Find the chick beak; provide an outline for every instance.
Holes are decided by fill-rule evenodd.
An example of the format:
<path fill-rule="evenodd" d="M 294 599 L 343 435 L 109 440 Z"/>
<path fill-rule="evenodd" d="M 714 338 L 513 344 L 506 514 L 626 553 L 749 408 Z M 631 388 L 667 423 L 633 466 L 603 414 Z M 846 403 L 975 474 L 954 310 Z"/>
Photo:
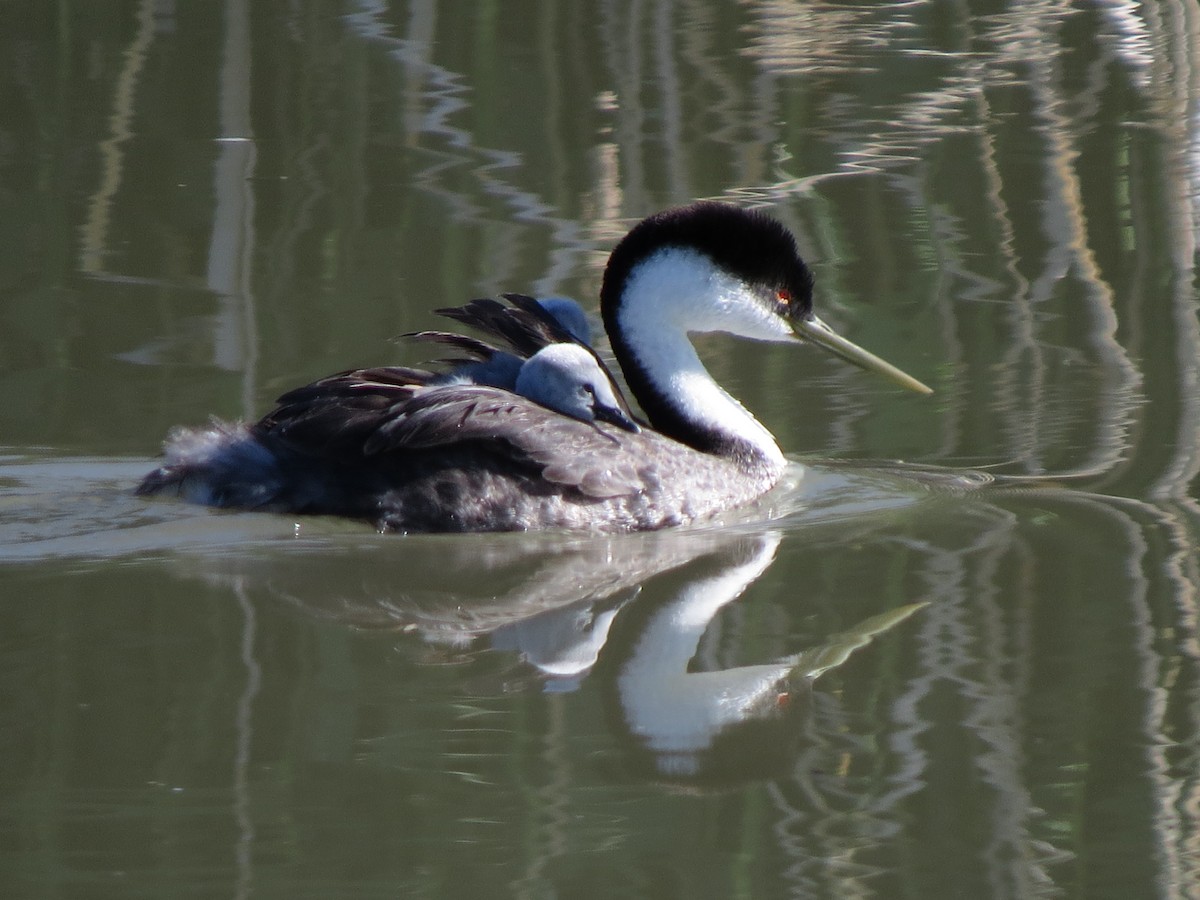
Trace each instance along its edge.
<path fill-rule="evenodd" d="M 606 405 L 598 404 L 592 409 L 596 420 L 606 422 L 627 431 L 634 433 L 640 432 L 640 427 L 619 408 Z"/>

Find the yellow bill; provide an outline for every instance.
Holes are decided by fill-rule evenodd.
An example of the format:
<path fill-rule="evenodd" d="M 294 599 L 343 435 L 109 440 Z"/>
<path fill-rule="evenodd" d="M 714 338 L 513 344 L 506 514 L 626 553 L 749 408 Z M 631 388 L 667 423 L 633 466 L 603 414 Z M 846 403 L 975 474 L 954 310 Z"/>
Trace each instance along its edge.
<path fill-rule="evenodd" d="M 880 374 L 902 387 L 923 394 L 933 394 L 933 389 L 877 356 L 839 335 L 815 315 L 810 318 L 793 321 L 793 326 L 797 334 L 804 340 L 822 347 L 837 356 L 863 369 Z"/>

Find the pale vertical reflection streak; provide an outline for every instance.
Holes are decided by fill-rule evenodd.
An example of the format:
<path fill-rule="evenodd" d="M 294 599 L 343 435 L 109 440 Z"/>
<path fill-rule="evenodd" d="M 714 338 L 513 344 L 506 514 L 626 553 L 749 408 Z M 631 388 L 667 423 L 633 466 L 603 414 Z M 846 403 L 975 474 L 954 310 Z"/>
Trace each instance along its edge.
<path fill-rule="evenodd" d="M 1157 30 L 1156 41 L 1170 51 L 1151 60 L 1153 84 L 1162 86 L 1163 122 L 1168 171 L 1180 176 L 1170 182 L 1179 186 L 1178 192 L 1167 191 L 1163 201 L 1170 218 L 1171 260 L 1175 271 L 1173 304 L 1180 404 L 1178 431 L 1171 460 L 1150 487 L 1149 496 L 1158 499 L 1178 499 L 1186 496 L 1189 484 L 1200 475 L 1200 328 L 1194 284 L 1197 241 L 1196 203 L 1200 195 L 1200 171 L 1196 167 L 1196 150 L 1200 135 L 1200 12 L 1190 0 L 1162 4 L 1158 11 L 1163 18 Z"/>
<path fill-rule="evenodd" d="M 1064 203 L 1058 195 L 1070 176 L 1065 174 L 1056 184 L 1052 176 L 1056 166 L 1048 165 L 1042 204 L 1044 233 L 1049 247 L 1042 271 L 1011 304 L 1008 318 L 1011 330 L 1008 345 L 998 369 L 996 395 L 1021 398 L 1022 402 L 1006 405 L 1009 413 L 1006 429 L 1011 443 L 1010 452 L 1029 471 L 1040 474 L 1043 470 L 1037 451 L 1041 444 L 1041 414 L 1045 400 L 1040 389 L 1045 381 L 1046 368 L 1043 351 L 1037 339 L 1034 309 L 1047 300 L 1054 287 L 1069 271 L 1068 252 L 1063 249 L 1059 235 L 1070 230 L 1059 223 L 1068 217 L 1062 212 Z M 1026 84 L 1033 98 L 1033 105 L 1048 122 L 1041 135 L 1048 148 L 1043 157 L 1063 167 L 1064 139 L 1055 133 L 1055 127 L 1065 127 L 1066 123 L 1052 121 L 1053 91 L 1056 58 L 1051 38 L 1058 34 L 1058 10 L 1039 4 L 1048 17 L 1040 19 L 1035 15 L 1012 38 L 1007 48 L 1015 58 L 1025 62 L 1030 70 Z M 1028 393 L 1023 392 L 1018 380 L 1022 374 L 1027 374 Z M 1052 149 L 1057 141 L 1057 153 Z"/>
<path fill-rule="evenodd" d="M 1192 203 L 1192 252 L 1193 260 L 1199 248 L 1197 235 L 1200 231 L 1200 12 L 1195 5 L 1183 0 L 1181 7 L 1181 14 L 1185 24 L 1180 32 L 1186 41 L 1188 50 L 1187 59 L 1188 68 L 1186 121 L 1190 124 L 1187 138 L 1189 183 Z"/>
<path fill-rule="evenodd" d="M 1197 751 L 1196 742 L 1200 737 L 1200 706 L 1194 693 L 1191 697 L 1179 698 L 1175 703 L 1192 714 L 1184 722 L 1191 728 L 1185 734 L 1171 728 L 1165 715 L 1158 723 L 1162 751 L 1162 769 L 1159 779 L 1162 796 L 1155 822 L 1161 833 L 1164 859 L 1172 865 L 1178 896 L 1192 900 L 1200 897 L 1200 776 L 1193 765 L 1180 766 L 1190 774 L 1181 778 L 1165 753 L 1170 749 L 1195 761 Z M 1200 505 L 1189 499 L 1171 507 L 1156 505 L 1148 507 L 1158 526 L 1166 533 L 1171 550 L 1163 571 L 1175 597 L 1177 642 L 1173 659 L 1164 661 L 1180 669 L 1190 669 L 1188 683 L 1195 685 L 1200 669 L 1200 608 L 1197 601 L 1200 590 L 1200 569 L 1195 552 L 1196 526 L 1200 524 Z M 1164 671 L 1164 705 L 1171 701 L 1170 692 L 1181 691 L 1179 673 L 1169 680 Z"/>
<path fill-rule="evenodd" d="M 219 150 L 214 170 L 215 204 L 205 283 L 221 298 L 214 329 L 214 364 L 223 369 L 242 372 L 242 415 L 252 419 L 256 406 L 255 386 L 258 351 L 257 329 L 252 282 L 255 241 L 254 217 L 255 213 L 254 176 L 257 159 L 250 108 L 251 82 L 251 56 L 248 0 L 228 0 L 225 4 L 225 27 L 219 87 Z"/>
<path fill-rule="evenodd" d="M 1029 285 L 1021 273 L 1016 252 L 1016 232 L 1011 213 L 1003 192 L 1004 185 L 998 162 L 996 142 L 1000 129 L 999 117 L 994 114 L 986 88 L 988 81 L 986 67 L 982 62 L 968 60 L 968 83 L 975 85 L 969 105 L 981 127 L 977 131 L 979 168 L 986 188 L 984 198 L 1001 235 L 994 252 L 1004 260 L 1004 269 L 1017 295 L 1027 295 Z M 942 222 L 935 216 L 932 225 L 939 238 L 935 245 L 940 252 L 939 272 L 949 272 L 954 278 L 947 281 L 947 288 L 954 280 L 969 286 L 967 290 L 958 289 L 963 299 L 981 301 L 993 298 L 1004 287 L 993 280 L 973 271 L 960 253 L 950 253 L 955 244 L 947 222 Z M 960 366 L 966 366 L 966 349 L 958 337 L 953 296 L 947 296 L 935 307 L 942 326 L 940 334 L 949 356 Z M 962 404 L 949 403 L 943 414 L 947 420 L 941 430 L 942 444 L 934 453 L 943 458 L 951 457 L 962 428 Z M 959 6 L 959 12 L 965 18 L 961 25 L 973 42 L 980 39 L 967 10 Z M 912 202 L 920 203 L 920 195 L 915 195 Z"/>
<path fill-rule="evenodd" d="M 253 256 L 255 243 L 253 178 L 257 157 L 250 112 L 251 62 L 249 0 L 226 0 L 219 92 L 220 148 L 214 170 L 215 205 L 207 271 L 207 285 L 221 298 L 214 337 L 214 364 L 226 369 L 242 371 L 242 416 L 251 417 L 256 403 L 254 391 L 258 345 L 252 284 Z M 251 808 L 249 772 L 252 737 L 252 705 L 261 685 L 261 669 L 254 655 L 256 616 L 242 584 L 237 584 L 236 594 L 243 617 L 241 656 L 246 672 L 246 685 L 238 703 L 235 727 L 236 738 L 232 793 L 237 830 L 235 897 L 241 900 L 252 895 L 255 832 Z"/>
<path fill-rule="evenodd" d="M 1057 283 L 1073 271 L 1084 284 L 1093 322 L 1091 343 L 1111 371 L 1120 373 L 1120 386 L 1106 390 L 1107 412 L 1097 411 L 1094 422 L 1103 436 L 1093 444 L 1092 456 L 1072 471 L 1102 473 L 1118 465 L 1128 444 L 1127 435 L 1133 416 L 1133 401 L 1142 377 L 1116 339 L 1118 325 L 1112 289 L 1101 275 L 1088 242 L 1088 227 L 1076 165 L 1080 153 L 1073 143 L 1078 129 L 1064 112 L 1060 85 L 1061 77 L 1052 39 L 1060 30 L 1043 28 L 1023 37 L 1028 40 L 1029 82 L 1035 114 L 1042 124 L 1040 131 L 1047 147 L 1043 231 L 1051 249 L 1041 276 L 1033 282 L 1026 301 L 1038 307 L 1046 301 Z M 1030 423 L 1025 452 L 1033 472 L 1045 472 L 1036 448 L 1045 446 L 1040 434 L 1044 428 L 1045 394 L 1044 354 L 1038 341 L 1031 341 L 1025 349 L 1038 364 L 1025 404 L 1015 412 Z M 1025 430 L 1014 421 L 1014 431 Z"/>
<path fill-rule="evenodd" d="M 100 143 L 101 171 L 100 184 L 89 200 L 87 216 L 82 228 L 80 268 L 84 273 L 94 274 L 104 272 L 112 200 L 122 184 L 124 158 L 122 146 L 132 136 L 131 123 L 134 113 L 135 89 L 153 38 L 155 0 L 142 0 L 138 7 L 136 32 L 133 40 L 123 54 L 123 63 L 114 92 L 113 110 L 109 117 L 109 137 Z"/>
<path fill-rule="evenodd" d="M 717 11 L 713 4 L 704 0 L 680 0 L 680 21 L 687 24 L 679 36 L 681 61 L 687 64 L 689 89 L 710 88 L 716 95 L 716 100 L 706 105 L 706 113 L 697 119 L 705 124 L 707 139 L 731 152 L 737 152 L 742 145 L 738 131 L 738 111 L 741 105 L 741 94 L 737 80 L 729 76 L 721 62 L 723 58 L 713 47 L 713 38 L 717 31 L 714 19 Z"/>
<path fill-rule="evenodd" d="M 1179 897 L 1182 869 L 1179 858 L 1179 838 L 1182 832 L 1176 801 L 1180 785 L 1171 777 L 1169 761 L 1165 751 L 1170 742 L 1167 723 L 1168 691 L 1164 683 L 1168 661 L 1158 649 L 1158 633 L 1151 611 L 1151 586 L 1147 572 L 1151 558 L 1145 533 L 1131 515 L 1107 504 L 1094 504 L 1098 513 L 1111 515 L 1126 535 L 1128 551 L 1123 556 L 1130 585 L 1128 600 L 1131 628 L 1130 648 L 1136 658 L 1140 682 L 1137 687 L 1146 695 L 1142 707 L 1142 734 L 1145 744 L 1147 790 L 1158 814 L 1150 817 L 1150 825 L 1155 834 L 1159 859 L 1155 868 L 1158 881 L 1158 895 L 1162 897 Z"/>
<path fill-rule="evenodd" d="M 640 212 L 648 208 L 646 193 L 646 180 L 641 149 L 645 133 L 645 113 L 641 95 L 643 76 L 641 35 L 642 31 L 643 5 L 639 0 L 630 0 L 628 11 L 623 11 L 615 0 L 610 0 L 603 5 L 601 15 L 604 54 L 615 93 L 613 112 L 615 122 L 613 138 L 618 148 L 623 170 L 620 174 L 622 194 L 626 204 Z"/>
<path fill-rule="evenodd" d="M 599 17 L 603 55 L 613 89 L 597 97 L 597 105 L 611 117 L 613 123 L 604 129 L 594 152 L 596 182 L 587 224 L 589 237 L 596 246 L 610 245 L 623 236 L 628 226 L 625 219 L 625 209 L 646 210 L 645 181 L 640 150 L 645 118 L 640 95 L 641 72 L 637 23 L 641 18 L 640 3 L 633 2 L 628 13 L 627 31 L 622 32 L 623 15 L 617 0 L 608 0 L 602 5 Z M 603 268 L 606 253 L 595 253 L 596 268 Z"/>
<path fill-rule="evenodd" d="M 1181 653 L 1189 643 L 1194 644 L 1196 622 L 1194 584 L 1176 582 L 1177 621 L 1183 640 L 1165 655 L 1157 649 L 1158 638 L 1149 603 L 1144 600 L 1134 611 L 1137 623 L 1135 649 L 1143 661 L 1144 687 L 1146 694 L 1144 731 L 1147 743 L 1148 775 L 1154 795 L 1152 799 L 1157 814 L 1149 818 L 1157 839 L 1159 862 L 1160 894 L 1165 897 L 1192 898 L 1196 896 L 1194 879 L 1195 851 L 1197 824 L 1194 815 L 1189 820 L 1186 803 L 1188 792 L 1196 789 L 1194 780 L 1179 778 L 1173 770 L 1169 751 L 1176 748 L 1181 738 L 1195 740 L 1196 734 L 1180 735 L 1172 728 L 1170 719 L 1171 695 L 1179 679 L 1178 669 L 1190 661 L 1193 669 L 1197 661 L 1195 654 Z M 1158 508 L 1151 512 L 1169 532 L 1175 523 Z M 1146 566 L 1151 557 L 1144 537 L 1139 534 L 1138 550 Z M 1174 566 L 1169 563 L 1165 575 L 1172 582 Z M 1190 843 L 1193 853 L 1186 853 Z"/>
<path fill-rule="evenodd" d="M 673 39 L 674 29 L 672 19 L 673 3 L 669 0 L 657 0 L 654 17 L 656 38 L 654 50 L 658 65 L 657 86 L 660 90 L 662 115 L 662 135 L 668 187 L 672 203 L 681 203 L 689 201 L 691 190 L 686 171 L 687 156 L 682 139 L 682 99 Z"/>
<path fill-rule="evenodd" d="M 1195 765 L 1200 749 L 1200 694 L 1196 685 L 1200 677 L 1200 562 L 1196 553 L 1197 531 L 1200 526 L 1200 502 L 1188 497 L 1169 507 L 1157 506 L 1163 528 L 1169 536 L 1171 549 L 1165 575 L 1174 586 L 1179 625 L 1178 657 L 1181 665 L 1187 665 L 1192 672 L 1188 689 L 1175 688 L 1185 694 L 1177 702 L 1188 714 L 1184 721 L 1190 730 L 1174 739 L 1173 748 L 1190 763 L 1183 766 L 1188 775 L 1179 779 L 1178 795 L 1172 804 L 1181 824 L 1176 838 L 1181 867 L 1181 894 L 1189 900 L 1200 898 L 1200 776 Z"/>
<path fill-rule="evenodd" d="M 1052 881 L 1031 832 L 1036 813 L 1029 787 L 1021 775 L 1028 760 L 1022 747 L 1027 736 L 1022 728 L 1022 688 L 1030 684 L 1031 659 L 1019 651 L 1028 646 L 1011 647 L 1005 616 L 1009 609 L 1008 591 L 1001 589 L 1006 558 L 1021 548 L 1006 528 L 987 535 L 988 541 L 980 548 L 973 575 L 976 585 L 968 595 L 977 614 L 975 625 L 978 636 L 979 691 L 964 689 L 965 696 L 977 699 L 963 720 L 984 748 L 977 755 L 976 765 L 983 781 L 995 791 L 991 818 L 992 828 L 982 858 L 993 896 L 1032 897 Z M 1024 611 L 1024 604 L 1017 604 L 1016 611 Z"/>
<path fill-rule="evenodd" d="M 925 730 L 919 707 L 940 682 L 953 686 L 967 710 L 964 720 L 987 748 L 975 761 L 980 780 L 995 792 L 994 813 L 986 843 L 986 876 L 996 896 L 1034 896 L 1053 883 L 1047 866 L 1070 857 L 1068 852 L 1034 839 L 1031 825 L 1039 816 L 1023 777 L 1025 735 L 1019 716 L 1021 688 L 1029 682 L 1028 669 L 1033 661 L 1025 655 L 1013 655 L 1006 640 L 1003 612 L 1008 603 L 996 587 L 1003 579 L 997 574 L 1018 543 L 1019 518 L 994 507 L 981 523 L 981 533 L 961 548 L 942 548 L 914 543 L 913 549 L 923 554 L 921 569 L 931 604 L 919 627 L 922 660 L 918 672 L 892 707 L 894 720 L 911 724 L 893 733 L 891 749 L 902 768 L 893 779 L 897 789 L 879 801 L 927 790 L 938 774 L 928 772 L 930 756 L 918 739 Z"/>
<path fill-rule="evenodd" d="M 1188 776 L 1179 779 L 1179 795 L 1174 804 L 1182 825 L 1177 838 L 1182 870 L 1181 894 L 1189 900 L 1200 898 L 1200 778 L 1195 763 L 1198 751 L 1197 742 L 1200 737 L 1200 699 L 1196 685 L 1197 670 L 1200 666 L 1197 589 L 1200 584 L 1200 568 L 1195 551 L 1196 535 L 1195 525 L 1200 524 L 1200 503 L 1190 499 L 1177 504 L 1180 515 L 1169 516 L 1169 523 L 1173 549 L 1169 573 L 1179 588 L 1177 599 L 1184 638 L 1181 642 L 1181 658 L 1190 666 L 1192 678 L 1189 688 L 1179 702 L 1189 715 L 1184 719 L 1190 730 L 1184 737 L 1190 744 L 1180 739 L 1175 749 Z"/>
<path fill-rule="evenodd" d="M 561 137 L 563 114 L 567 93 L 561 89 L 561 60 L 556 57 L 557 13 L 568 10 L 566 6 L 548 5 L 544 14 L 539 20 L 539 31 L 548 97 L 545 127 L 546 138 L 554 161 L 550 170 L 560 178 L 572 169 L 569 160 L 571 154 L 570 143 Z M 545 220 L 551 223 L 554 229 L 554 240 L 549 252 L 549 262 L 544 274 L 533 283 L 534 296 L 545 296 L 557 293 L 561 283 L 575 273 L 579 265 L 580 247 L 584 240 L 583 227 L 578 220 L 553 217 L 549 214 L 555 209 L 547 204 Z M 553 188 L 553 197 L 567 197 L 571 189 L 564 179 Z M 567 111 L 568 116 L 575 114 L 573 109 Z"/>
<path fill-rule="evenodd" d="M 246 672 L 245 687 L 238 701 L 235 724 L 235 753 L 232 790 L 233 798 L 233 811 L 238 831 L 238 839 L 235 856 L 237 878 L 234 895 L 239 900 L 252 896 L 253 866 L 253 853 L 256 834 L 251 809 L 250 780 L 249 775 L 253 729 L 253 704 L 261 685 L 261 667 L 254 655 L 256 635 L 256 613 L 247 596 L 244 585 L 240 580 L 234 589 L 243 618 L 241 649 L 241 660 Z"/>
<path fill-rule="evenodd" d="M 540 771 L 547 776 L 545 783 L 533 788 L 530 793 L 534 808 L 528 811 L 535 821 L 531 830 L 528 857 L 523 876 L 512 885 L 514 896 L 522 898 L 542 897 L 553 882 L 547 873 L 552 863 L 567 854 L 570 848 L 568 838 L 572 822 L 571 789 L 575 779 L 569 751 L 569 733 L 566 716 L 567 695 L 546 694 L 545 700 L 548 723 L 542 743 L 541 759 L 546 767 Z"/>
<path fill-rule="evenodd" d="M 1047 302 L 1060 281 L 1072 273 L 1083 283 L 1093 324 L 1088 340 L 1110 372 L 1119 373 L 1119 385 L 1107 388 L 1098 402 L 1102 407 L 1092 419 L 1100 433 L 1087 460 L 1072 469 L 1073 474 L 1108 472 L 1122 461 L 1141 375 L 1116 339 L 1117 321 L 1112 290 L 1101 275 L 1088 242 L 1088 228 L 1076 166 L 1080 152 L 1073 144 L 1078 128 L 1065 113 L 1055 38 L 1063 25 L 1055 7 L 1043 7 L 1048 19 L 1039 22 L 1035 19 L 1017 33 L 1011 45 L 1014 54 L 1028 64 L 1028 83 L 1039 132 L 1047 149 L 1044 185 L 1043 234 L 1051 246 L 1040 275 L 1033 281 L 1021 305 L 1030 307 L 1027 315 Z M 1029 331 L 1027 319 L 1021 340 L 1014 344 L 1004 371 L 1012 396 L 1023 394 L 1025 403 L 1015 409 L 1009 427 L 1029 471 L 1044 472 L 1039 449 L 1046 445 L 1046 359 L 1041 342 Z M 1013 382 L 1022 356 L 1033 369 L 1024 393 Z"/>

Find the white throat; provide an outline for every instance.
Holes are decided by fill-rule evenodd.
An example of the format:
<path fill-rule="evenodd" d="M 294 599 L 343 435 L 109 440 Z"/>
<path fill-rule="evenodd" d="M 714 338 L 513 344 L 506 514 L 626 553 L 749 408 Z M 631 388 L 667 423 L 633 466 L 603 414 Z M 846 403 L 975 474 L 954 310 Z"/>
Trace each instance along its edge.
<path fill-rule="evenodd" d="M 720 332 L 771 341 L 796 340 L 776 316 L 771 315 L 741 281 L 725 273 L 699 252 L 668 247 L 649 258 L 633 270 L 626 284 L 619 319 L 626 342 L 657 391 L 690 423 L 752 445 L 770 465 L 782 468 L 785 459 L 773 436 L 751 413 L 716 383 L 701 361 L 689 339 L 688 332 Z"/>

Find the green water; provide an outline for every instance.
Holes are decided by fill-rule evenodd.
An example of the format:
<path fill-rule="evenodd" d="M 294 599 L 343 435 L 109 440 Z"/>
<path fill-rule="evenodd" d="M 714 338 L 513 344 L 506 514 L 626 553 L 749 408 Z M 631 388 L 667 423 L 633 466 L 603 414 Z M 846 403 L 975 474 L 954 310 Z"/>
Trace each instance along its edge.
<path fill-rule="evenodd" d="M 77 2 L 0 5 L 0 894 L 6 897 L 1195 897 L 1200 891 L 1200 613 L 1198 597 L 1200 374 L 1195 242 L 1200 193 L 1200 15 L 1192 3 L 1014 4 L 555 3 Z M 704 338 L 700 348 L 713 374 L 764 421 L 796 464 L 766 504 L 708 528 L 651 535 L 382 536 L 353 523 L 216 512 L 131 495 L 171 425 L 262 414 L 283 390 L 348 366 L 419 361 L 397 334 L 438 324 L 432 309 L 505 290 L 576 296 L 592 311 L 607 250 L 642 215 L 702 196 L 767 207 L 793 230 L 817 277 L 817 308 L 840 331 L 935 387 L 933 398 L 906 395 L 817 351 Z"/>

